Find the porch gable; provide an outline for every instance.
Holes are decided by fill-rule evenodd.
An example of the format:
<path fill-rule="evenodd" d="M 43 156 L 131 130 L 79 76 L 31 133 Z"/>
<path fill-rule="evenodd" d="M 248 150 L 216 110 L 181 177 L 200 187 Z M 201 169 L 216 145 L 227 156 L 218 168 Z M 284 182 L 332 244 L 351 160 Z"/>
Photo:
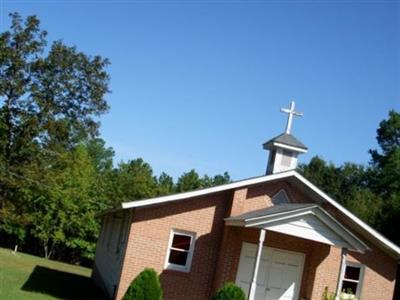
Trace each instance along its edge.
<path fill-rule="evenodd" d="M 225 219 L 226 225 L 235 226 L 259 228 L 307 239 L 341 248 L 346 248 L 353 251 L 363 253 L 370 248 L 352 232 L 323 209 L 319 206 L 315 204 L 283 204 L 247 213 L 237 216 L 230 217 Z"/>

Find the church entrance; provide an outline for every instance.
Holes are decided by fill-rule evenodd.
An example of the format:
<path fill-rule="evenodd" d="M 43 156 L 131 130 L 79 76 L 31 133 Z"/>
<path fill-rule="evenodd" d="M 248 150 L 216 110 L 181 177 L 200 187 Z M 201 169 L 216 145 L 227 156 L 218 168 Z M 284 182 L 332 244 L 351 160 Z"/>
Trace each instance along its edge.
<path fill-rule="evenodd" d="M 298 299 L 299 295 L 305 255 L 301 253 L 294 252 L 268 247 L 263 247 L 259 270 L 257 278 L 257 284 L 255 296 L 255 300 L 293 300 Z M 257 244 L 243 243 L 242 246 L 240 259 L 236 278 L 236 282 L 245 292 L 248 296 L 254 266 L 257 249 Z"/>

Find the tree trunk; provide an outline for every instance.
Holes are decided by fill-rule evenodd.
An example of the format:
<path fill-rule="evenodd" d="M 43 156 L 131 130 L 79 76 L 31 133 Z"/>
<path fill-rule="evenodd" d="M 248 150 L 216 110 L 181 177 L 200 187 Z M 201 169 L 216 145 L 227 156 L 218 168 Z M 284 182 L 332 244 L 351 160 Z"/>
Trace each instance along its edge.
<path fill-rule="evenodd" d="M 50 258 L 48 256 L 48 243 L 45 243 L 44 246 L 44 258 L 46 259 Z"/>

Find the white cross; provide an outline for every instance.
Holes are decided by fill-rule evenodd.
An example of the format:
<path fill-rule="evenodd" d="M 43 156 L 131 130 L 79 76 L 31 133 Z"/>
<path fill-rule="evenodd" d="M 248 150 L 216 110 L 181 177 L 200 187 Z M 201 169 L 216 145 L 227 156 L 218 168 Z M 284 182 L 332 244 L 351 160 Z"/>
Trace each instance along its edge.
<path fill-rule="evenodd" d="M 297 112 L 295 110 L 295 102 L 293 101 L 291 101 L 291 104 L 290 109 L 285 108 L 281 108 L 281 112 L 287 113 L 288 114 L 288 118 L 286 128 L 286 134 L 290 134 L 291 130 L 293 116 L 303 116 L 303 113 Z"/>

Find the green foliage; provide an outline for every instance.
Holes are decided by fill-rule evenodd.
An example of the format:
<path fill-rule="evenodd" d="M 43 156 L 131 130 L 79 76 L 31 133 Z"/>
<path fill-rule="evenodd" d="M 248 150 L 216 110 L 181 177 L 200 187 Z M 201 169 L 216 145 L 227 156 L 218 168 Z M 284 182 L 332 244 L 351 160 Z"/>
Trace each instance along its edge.
<path fill-rule="evenodd" d="M 11 29 L 0 34 L 0 215 L 0 232 L 5 233 L 13 239 L 16 244 L 23 243 L 27 236 L 35 238 L 43 248 L 46 257 L 51 257 L 53 247 L 62 243 L 65 247 L 79 248 L 78 252 L 87 257 L 93 256 L 93 246 L 99 225 L 93 220 L 94 212 L 90 193 L 94 174 L 93 165 L 86 151 L 82 146 L 83 141 L 96 136 L 99 124 L 97 118 L 109 108 L 103 96 L 108 92 L 108 75 L 105 70 L 109 62 L 99 56 L 90 57 L 58 41 L 47 47 L 46 32 L 40 29 L 40 21 L 33 15 L 24 20 L 15 12 L 11 16 Z"/>
<path fill-rule="evenodd" d="M 359 165 L 350 163 L 346 163 L 341 166 L 337 167 L 331 163 L 327 163 L 321 158 L 317 156 L 312 158 L 308 164 L 300 165 L 300 172 L 307 178 L 331 196 L 349 209 L 363 220 L 375 227 L 379 227 L 379 216 L 382 212 L 383 204 L 382 199 L 372 191 L 369 185 L 369 181 L 371 170 Z"/>
<path fill-rule="evenodd" d="M 140 157 L 139 159 L 132 160 L 125 163 L 123 162 L 119 164 L 118 168 L 117 179 L 119 186 L 119 193 L 118 198 L 122 201 L 129 201 L 154 197 L 156 194 L 156 190 L 157 182 L 153 175 L 153 171 L 149 164 L 143 161 Z"/>
<path fill-rule="evenodd" d="M 325 287 L 322 297 L 322 300 L 336 300 L 336 294 L 334 293 L 330 293 L 328 289 L 328 287 Z"/>
<path fill-rule="evenodd" d="M 235 284 L 230 282 L 227 282 L 223 287 L 219 289 L 212 299 L 215 300 L 245 300 L 246 298 L 245 294 L 241 288 Z"/>
<path fill-rule="evenodd" d="M 352 291 L 351 290 L 345 291 L 343 291 L 337 298 L 337 294 L 332 292 L 329 292 L 328 287 L 325 287 L 322 297 L 322 300 L 356 300 L 356 298 Z"/>
<path fill-rule="evenodd" d="M 184 173 L 183 175 L 179 177 L 176 186 L 176 192 L 182 192 L 200 189 L 223 184 L 231 182 L 230 175 L 226 172 L 222 175 L 217 175 L 212 178 L 207 175 L 205 175 L 201 178 L 197 172 L 193 169 L 188 172 Z"/>
<path fill-rule="evenodd" d="M 381 221 L 381 230 L 391 239 L 396 243 L 400 243 L 400 237 L 397 230 L 400 226 L 400 113 L 392 110 L 389 113 L 388 119 L 382 121 L 377 131 L 377 140 L 381 151 L 375 150 L 370 150 L 372 158 L 371 162 L 374 168 L 371 178 L 371 187 L 375 193 L 384 199 L 382 211 L 385 212 L 380 215 Z"/>
<path fill-rule="evenodd" d="M 388 118 L 380 123 L 377 132 L 377 140 L 381 150 L 370 150 L 372 159 L 370 167 L 366 167 L 350 163 L 346 163 L 341 166 L 337 167 L 331 163 L 328 163 L 319 157 L 315 157 L 307 164 L 300 165 L 300 171 L 306 177 L 333 197 L 365 221 L 379 230 L 385 235 L 396 243 L 400 243 L 400 237 L 396 231 L 400 226 L 400 113 L 390 110 Z"/>
<path fill-rule="evenodd" d="M 158 276 L 154 269 L 148 268 L 140 273 L 133 281 L 127 291 L 122 300 L 163 300 L 162 291 Z"/>
<path fill-rule="evenodd" d="M 188 172 L 184 173 L 181 177 L 179 177 L 177 184 L 177 192 L 183 192 L 187 191 L 194 190 L 201 188 L 201 181 L 199 176 L 197 172 L 193 169 Z"/>
<path fill-rule="evenodd" d="M 158 185 L 157 191 L 157 195 L 168 195 L 174 193 L 175 189 L 175 184 L 174 186 L 173 178 L 164 172 L 163 171 L 157 179 L 157 187 Z"/>

